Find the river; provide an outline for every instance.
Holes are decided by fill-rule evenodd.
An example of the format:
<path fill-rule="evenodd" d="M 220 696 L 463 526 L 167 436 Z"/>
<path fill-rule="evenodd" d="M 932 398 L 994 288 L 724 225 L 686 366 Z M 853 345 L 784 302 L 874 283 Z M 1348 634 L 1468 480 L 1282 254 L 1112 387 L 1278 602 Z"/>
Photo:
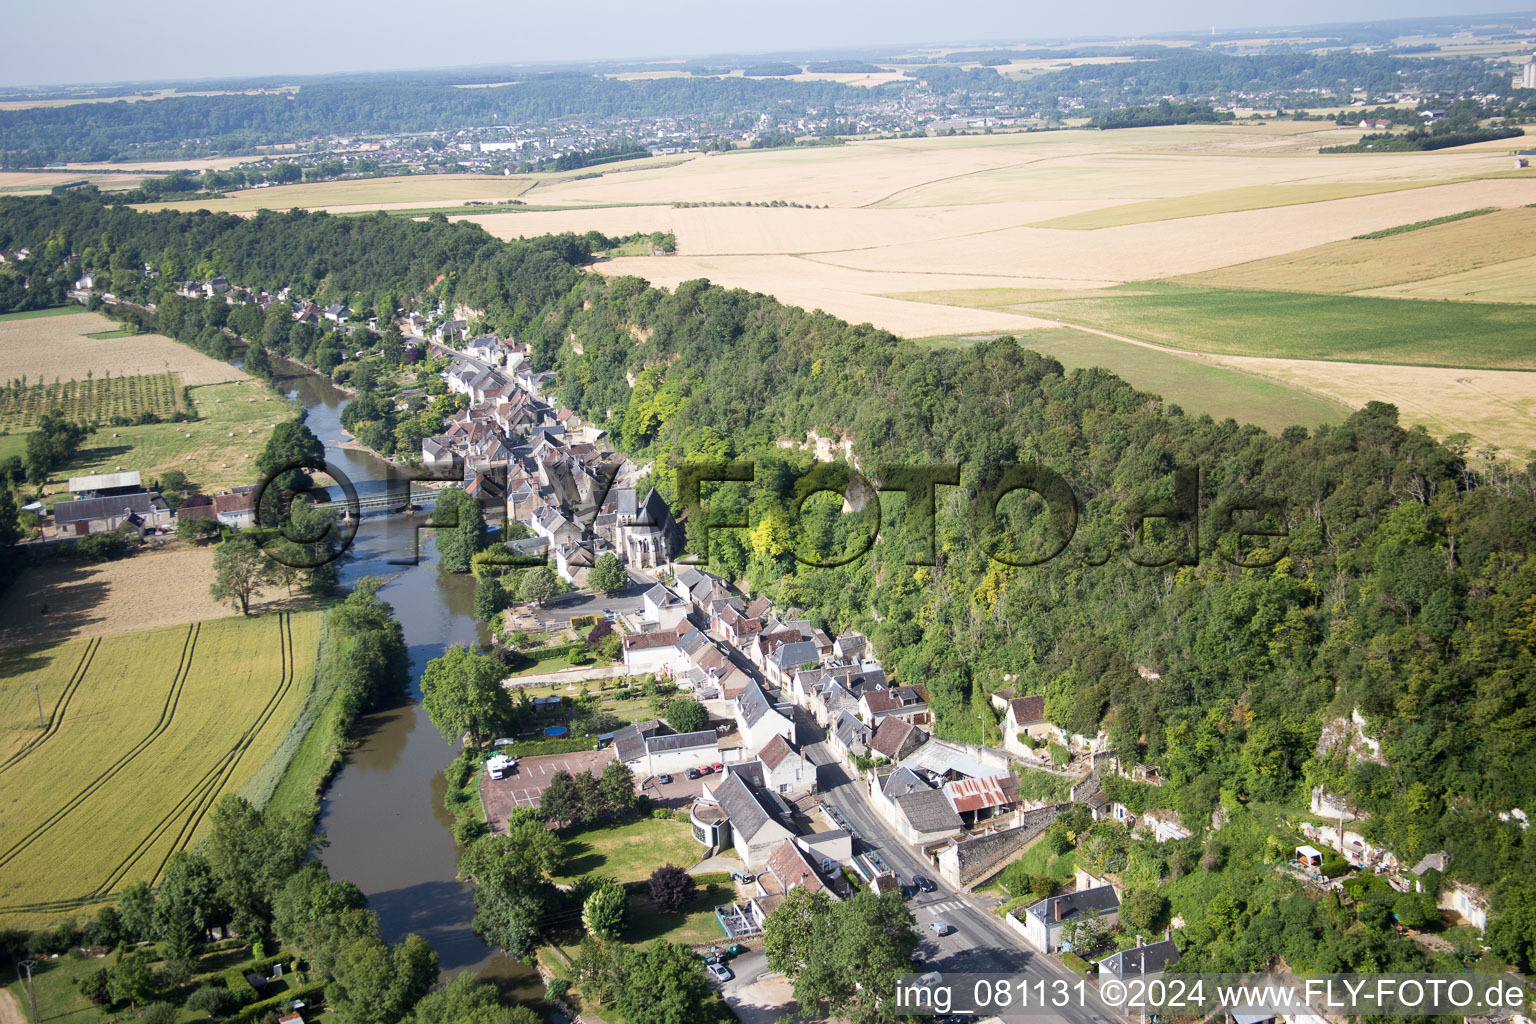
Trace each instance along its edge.
<path fill-rule="evenodd" d="M 472 932 L 473 902 L 469 889 L 456 880 L 457 849 L 450 832 L 452 821 L 442 802 L 446 784 L 442 773 L 457 751 L 437 731 L 420 705 L 420 673 L 447 645 L 489 641 L 487 629 L 472 617 L 474 578 L 437 572 L 436 554 L 422 516 L 382 515 L 364 517 L 340 574 L 345 585 L 365 576 L 382 576 L 390 580 L 380 595 L 393 605 L 412 657 L 412 702 L 365 718 L 359 724 L 362 738 L 327 791 L 319 820 L 328 842 L 319 855 L 333 876 L 358 884 L 379 916 L 383 939 L 394 944 L 411 931 L 423 935 L 438 952 L 444 975 L 470 968 L 522 1000 L 543 995 L 536 971 L 486 946 Z M 393 467 L 368 453 L 337 447 L 347 437 L 339 417 L 350 397 L 317 375 L 301 371 L 283 382 L 308 411 L 307 425 L 325 443 L 327 460 L 347 475 L 362 494 L 387 482 Z M 419 565 L 397 564 L 416 556 L 419 537 Z"/>

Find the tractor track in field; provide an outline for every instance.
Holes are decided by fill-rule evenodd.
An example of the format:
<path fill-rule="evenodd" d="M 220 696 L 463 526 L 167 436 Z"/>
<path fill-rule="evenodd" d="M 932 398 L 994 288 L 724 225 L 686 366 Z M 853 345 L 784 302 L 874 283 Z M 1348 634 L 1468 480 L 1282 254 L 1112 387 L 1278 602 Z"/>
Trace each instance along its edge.
<path fill-rule="evenodd" d="M 0 763 L 0 776 L 20 763 L 60 730 L 71 701 L 88 671 L 102 640 L 98 637 L 88 642 L 79 662 L 50 714 L 46 727 L 40 735 L 31 739 L 18 750 Z"/>
<path fill-rule="evenodd" d="M 4 866 L 29 847 L 39 838 L 84 803 L 98 788 L 116 775 L 167 731 L 176 713 L 181 693 L 189 676 L 201 623 L 193 623 L 188 629 L 180 661 L 158 721 L 151 731 L 73 796 L 64 802 L 44 820 L 0 853 L 0 866 Z"/>
<path fill-rule="evenodd" d="M 175 824 L 186 813 L 170 846 L 148 880 L 152 883 L 159 878 L 171 856 L 185 848 L 238 766 L 245 753 L 265 728 L 291 690 L 295 676 L 292 648 L 291 613 L 278 613 L 279 641 L 282 667 L 277 687 L 254 721 L 234 744 L 147 833 L 94 890 L 79 902 L 86 902 L 105 897 Z"/>

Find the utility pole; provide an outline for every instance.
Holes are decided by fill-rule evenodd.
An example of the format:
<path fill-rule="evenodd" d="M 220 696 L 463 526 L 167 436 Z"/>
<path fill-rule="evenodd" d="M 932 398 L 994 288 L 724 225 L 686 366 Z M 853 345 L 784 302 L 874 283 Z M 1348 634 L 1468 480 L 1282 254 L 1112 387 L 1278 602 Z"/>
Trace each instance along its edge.
<path fill-rule="evenodd" d="M 40 1024 L 40 1019 L 38 1015 L 32 978 L 32 972 L 37 962 L 30 960 L 21 961 L 18 965 L 18 979 L 21 975 L 21 970 L 25 967 L 26 975 L 26 983 L 31 1009 L 31 1017 L 33 1024 Z"/>
<path fill-rule="evenodd" d="M 36 681 L 34 679 L 32 684 L 37 702 L 40 728 L 46 729 L 46 723 L 44 718 L 39 689 Z"/>

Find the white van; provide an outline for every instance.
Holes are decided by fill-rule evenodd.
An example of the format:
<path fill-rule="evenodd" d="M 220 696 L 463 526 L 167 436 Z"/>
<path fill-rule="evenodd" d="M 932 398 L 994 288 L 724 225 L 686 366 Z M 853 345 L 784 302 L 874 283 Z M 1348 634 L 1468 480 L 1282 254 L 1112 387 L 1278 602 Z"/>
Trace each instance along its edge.
<path fill-rule="evenodd" d="M 494 780 L 503 779 L 514 772 L 517 764 L 515 759 L 500 754 L 490 757 L 486 762 L 486 767 L 489 777 Z"/>

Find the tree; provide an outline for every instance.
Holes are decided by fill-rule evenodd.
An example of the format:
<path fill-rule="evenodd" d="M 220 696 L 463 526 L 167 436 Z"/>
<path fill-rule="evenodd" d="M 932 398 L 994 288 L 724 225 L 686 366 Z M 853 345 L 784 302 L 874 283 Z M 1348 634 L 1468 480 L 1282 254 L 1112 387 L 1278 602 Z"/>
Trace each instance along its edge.
<path fill-rule="evenodd" d="M 808 1008 L 826 1004 L 831 1017 L 868 1022 L 895 1019 L 892 1006 L 880 1002 L 878 994 L 891 992 L 897 975 L 911 971 L 911 956 L 919 943 L 912 912 L 898 891 L 879 895 L 863 889 L 850 899 L 834 903 L 824 891 L 812 892 L 803 886 L 792 889 L 768 919 L 763 940 L 770 967 L 792 977 L 797 1002 Z"/>
<path fill-rule="evenodd" d="M 434 535 L 444 571 L 461 573 L 470 572 L 473 556 L 484 547 L 486 531 L 483 505 L 460 488 L 445 488 L 438 492 L 432 515 L 433 524 L 438 526 Z"/>
<path fill-rule="evenodd" d="M 508 732 L 517 718 L 517 711 L 509 693 L 501 684 L 505 669 L 498 661 L 466 647 L 450 646 L 441 657 L 429 661 L 422 675 L 422 703 L 433 723 L 451 743 L 467 734 L 471 746 L 482 747 L 496 736 Z"/>
<path fill-rule="evenodd" d="M 457 975 L 450 981 L 423 997 L 416 1005 L 411 1018 L 412 1024 L 539 1024 L 541 1018 L 530 1006 L 503 1006 L 496 985 L 481 980 L 470 970 Z"/>
<path fill-rule="evenodd" d="M 242 368 L 251 375 L 263 380 L 270 379 L 273 373 L 273 367 L 269 356 L 264 346 L 258 342 L 253 341 L 248 345 Z"/>
<path fill-rule="evenodd" d="M 658 939 L 647 946 L 626 951 L 623 958 L 622 983 L 618 991 L 617 1010 L 628 1024 L 709 1024 L 717 1018 L 709 1004 L 710 989 L 705 977 L 702 961 L 685 945 Z"/>
<path fill-rule="evenodd" d="M 362 938 L 354 941 L 343 950 L 333 969 L 334 980 L 326 988 L 326 998 L 341 1024 L 398 1024 L 430 989 L 438 975 L 438 958 L 423 938 L 413 932 L 392 949 L 377 938 Z"/>
<path fill-rule="evenodd" d="M 154 894 L 148 882 L 137 882 L 126 886 L 119 900 L 118 906 L 123 938 L 129 941 L 143 941 L 151 938 L 153 931 Z"/>
<path fill-rule="evenodd" d="M 508 603 L 504 589 L 499 578 L 494 576 L 487 576 L 477 581 L 474 602 L 474 614 L 476 618 L 487 621 L 493 619 Z"/>
<path fill-rule="evenodd" d="M 274 581 L 271 563 L 252 538 L 245 535 L 235 535 L 219 545 L 215 551 L 214 564 L 215 579 L 209 591 L 216 600 L 226 601 L 241 611 L 243 615 L 248 615 L 251 599 L 261 587 Z"/>
<path fill-rule="evenodd" d="M 112 968 L 108 984 L 108 990 L 114 1002 L 126 1002 L 135 1007 L 153 997 L 157 991 L 154 977 L 150 969 L 150 955 L 148 951 L 123 949 L 119 951 L 117 963 Z"/>
<path fill-rule="evenodd" d="M 709 720 L 707 711 L 699 701 L 688 697 L 674 698 L 666 707 L 666 722 L 679 733 L 689 733 L 702 731 L 708 728 Z"/>
<path fill-rule="evenodd" d="M 628 584 L 629 580 L 624 568 L 618 557 L 609 551 L 598 557 L 588 576 L 588 584 L 590 588 L 612 595 L 624 589 Z"/>
<path fill-rule="evenodd" d="M 219 534 L 219 524 L 216 519 L 210 518 L 178 517 L 175 534 L 178 539 L 199 544 Z"/>
<path fill-rule="evenodd" d="M 558 896 L 550 878 L 563 864 L 565 856 L 564 843 L 525 808 L 510 815 L 506 835 L 481 837 L 469 846 L 460 859 L 459 876 L 475 883 L 475 914 L 473 928 L 483 940 L 503 948 L 514 958 L 524 957 L 534 948 L 547 910 Z"/>
<path fill-rule="evenodd" d="M 8 548 L 21 538 L 22 534 L 19 525 L 19 506 L 10 487 L 0 483 L 0 548 Z"/>
<path fill-rule="evenodd" d="M 311 480 L 305 469 L 324 466 L 324 445 L 306 425 L 296 420 L 288 420 L 277 425 L 256 461 L 256 467 L 263 477 L 274 474 L 268 491 L 298 491 L 304 489 Z"/>
<path fill-rule="evenodd" d="M 220 896 L 229 908 L 231 924 L 242 934 L 262 934 L 270 926 L 273 914 L 272 901 L 303 863 L 311 842 L 311 833 L 302 814 L 268 817 L 240 795 L 226 793 L 213 808 L 211 829 L 205 848 L 209 866 L 218 883 Z"/>
<path fill-rule="evenodd" d="M 342 949 L 358 939 L 377 935 L 377 919 L 373 912 L 366 909 L 366 898 L 352 882 L 331 879 L 324 865 L 312 862 L 290 877 L 272 899 L 274 930 L 283 943 L 297 951 L 318 971 L 329 971 Z"/>
<path fill-rule="evenodd" d="M 617 813 L 628 810 L 634 806 L 637 798 L 634 775 L 627 765 L 620 761 L 614 760 L 605 764 L 599 780 L 604 800 L 609 808 Z"/>
<path fill-rule="evenodd" d="M 582 922 L 588 933 L 596 938 L 614 940 L 619 939 L 627 914 L 627 896 L 622 886 L 615 882 L 609 882 L 590 894 L 584 902 L 582 912 Z"/>
<path fill-rule="evenodd" d="M 1491 908 L 1493 912 L 1486 935 L 1487 941 L 1494 952 L 1516 966 L 1522 972 L 1527 974 L 1536 969 L 1536 883 L 1528 877 L 1503 879 L 1494 889 L 1491 895 Z"/>
<path fill-rule="evenodd" d="M 582 798 L 577 789 L 574 776 L 568 771 L 562 769 L 554 773 L 540 796 L 538 813 L 541 820 L 558 825 L 579 824 L 585 820 L 585 816 Z"/>
<path fill-rule="evenodd" d="M 1168 909 L 1168 900 L 1154 889 L 1145 887 L 1131 888 L 1121 902 L 1120 915 L 1125 921 L 1141 931 L 1148 932 L 1153 931 Z"/>
<path fill-rule="evenodd" d="M 686 869 L 669 864 L 655 869 L 650 876 L 648 883 L 648 893 L 654 905 L 663 912 L 680 913 L 693 901 L 696 891 L 696 882 Z"/>
<path fill-rule="evenodd" d="M 551 569 L 546 566 L 541 566 L 532 569 L 525 573 L 519 587 L 519 597 L 524 601 L 537 605 L 542 605 L 559 592 L 559 579 Z"/>

